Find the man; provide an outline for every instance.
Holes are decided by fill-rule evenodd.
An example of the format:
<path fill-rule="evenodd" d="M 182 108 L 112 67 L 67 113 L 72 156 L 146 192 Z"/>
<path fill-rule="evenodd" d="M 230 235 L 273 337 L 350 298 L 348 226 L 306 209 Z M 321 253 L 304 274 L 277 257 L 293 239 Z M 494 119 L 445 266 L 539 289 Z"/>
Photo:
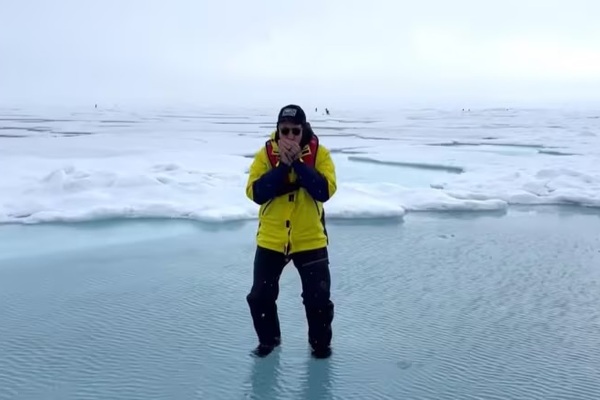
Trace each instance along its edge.
<path fill-rule="evenodd" d="M 268 141 L 256 154 L 250 168 L 246 191 L 247 196 L 260 206 L 254 269 L 253 285 L 247 299 L 259 343 L 253 353 L 261 358 L 269 354 L 282 342 L 276 303 L 279 291 L 279 278 L 285 266 L 292 260 L 300 275 L 302 284 L 302 294 L 308 325 L 308 337 L 313 356 L 324 359 L 331 355 L 332 323 L 334 312 L 334 305 L 330 299 L 330 288 L 331 284 L 327 246 L 328 242 L 323 205 L 337 191 L 335 168 L 328 149 L 321 145 L 306 119 L 306 113 L 298 105 L 288 105 L 279 112 L 276 130 Z"/>

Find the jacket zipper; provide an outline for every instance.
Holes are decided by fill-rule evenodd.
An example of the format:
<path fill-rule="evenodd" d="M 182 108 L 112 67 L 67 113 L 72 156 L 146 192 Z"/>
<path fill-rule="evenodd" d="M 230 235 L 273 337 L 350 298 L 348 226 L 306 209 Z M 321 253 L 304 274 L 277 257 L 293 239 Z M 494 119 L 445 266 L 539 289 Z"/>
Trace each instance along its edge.
<path fill-rule="evenodd" d="M 291 248 L 291 222 L 290 220 L 286 220 L 286 228 L 288 228 L 288 239 L 287 243 L 284 247 L 284 253 L 286 256 L 290 254 L 289 253 Z"/>

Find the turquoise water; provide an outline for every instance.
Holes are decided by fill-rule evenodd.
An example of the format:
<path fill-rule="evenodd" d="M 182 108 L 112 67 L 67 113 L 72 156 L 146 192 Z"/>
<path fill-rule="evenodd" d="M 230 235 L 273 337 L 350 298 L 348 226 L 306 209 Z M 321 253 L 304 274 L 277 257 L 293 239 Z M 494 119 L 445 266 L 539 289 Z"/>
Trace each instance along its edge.
<path fill-rule="evenodd" d="M 333 298 L 337 308 L 334 323 L 334 354 L 330 360 L 313 360 L 309 355 L 298 274 L 291 265 L 283 272 L 279 304 L 283 336 L 283 346 L 265 360 L 249 357 L 255 338 L 245 299 L 250 286 L 255 227 L 254 222 L 209 226 L 187 221 L 112 221 L 71 225 L 0 225 L 0 399 L 468 399 L 600 399 L 600 216 L 597 212 L 563 208 L 512 209 L 506 214 L 447 213 L 411 213 L 400 223 L 393 221 L 330 221 Z"/>
<path fill-rule="evenodd" d="M 373 177 L 377 177 L 375 181 L 396 184 L 406 187 L 415 188 L 430 187 L 431 183 L 447 177 L 453 175 L 445 170 L 440 170 L 421 168 L 415 166 L 393 165 L 388 165 L 381 163 L 349 159 L 348 155 L 334 154 L 333 158 L 336 165 L 336 172 L 338 180 L 342 182 L 366 183 L 371 184 L 375 182 Z"/>

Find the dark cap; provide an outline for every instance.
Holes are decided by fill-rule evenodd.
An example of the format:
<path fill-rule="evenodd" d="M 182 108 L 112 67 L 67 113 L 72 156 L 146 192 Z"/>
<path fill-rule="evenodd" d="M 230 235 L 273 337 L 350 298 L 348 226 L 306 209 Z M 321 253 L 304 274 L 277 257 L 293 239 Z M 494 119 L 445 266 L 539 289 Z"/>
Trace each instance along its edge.
<path fill-rule="evenodd" d="M 296 105 L 287 105 L 281 109 L 278 115 L 278 119 L 277 123 L 288 122 L 295 124 L 304 125 L 307 121 L 306 115 L 302 108 Z"/>

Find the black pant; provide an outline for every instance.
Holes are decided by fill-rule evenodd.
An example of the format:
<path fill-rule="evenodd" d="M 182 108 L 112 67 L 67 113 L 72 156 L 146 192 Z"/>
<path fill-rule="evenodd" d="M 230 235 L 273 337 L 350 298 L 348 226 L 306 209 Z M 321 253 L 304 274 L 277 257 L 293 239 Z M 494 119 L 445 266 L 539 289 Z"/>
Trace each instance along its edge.
<path fill-rule="evenodd" d="M 331 344 L 332 334 L 331 324 L 334 316 L 334 305 L 330 299 L 330 290 L 331 282 L 327 247 L 293 254 L 288 258 L 282 253 L 257 247 L 254 262 L 254 275 L 252 288 L 247 297 L 256 333 L 261 344 L 273 344 L 280 340 L 281 335 L 276 302 L 279 292 L 279 277 L 291 258 L 300 275 L 302 284 L 302 295 L 309 329 L 308 334 L 309 342 L 313 349 L 327 347 Z"/>

